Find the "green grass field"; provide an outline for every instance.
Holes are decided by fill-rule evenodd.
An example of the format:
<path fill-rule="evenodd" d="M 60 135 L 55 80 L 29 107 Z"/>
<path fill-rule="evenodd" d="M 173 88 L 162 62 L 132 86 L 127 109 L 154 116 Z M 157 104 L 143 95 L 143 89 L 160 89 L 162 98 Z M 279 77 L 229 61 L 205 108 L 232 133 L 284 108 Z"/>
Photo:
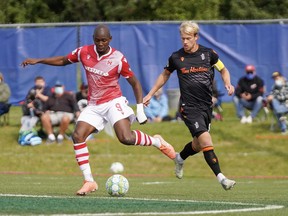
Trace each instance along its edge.
<path fill-rule="evenodd" d="M 279 131 L 270 131 L 271 116 L 264 121 L 256 121 L 250 125 L 241 125 L 235 116 L 235 112 L 232 104 L 223 104 L 224 112 L 224 122 L 213 121 L 211 131 L 216 153 L 219 159 L 222 170 L 225 175 L 236 180 L 238 184 L 230 191 L 224 191 L 215 178 L 205 162 L 201 153 L 186 160 L 184 171 L 184 177 L 180 180 L 174 176 L 174 163 L 153 147 L 138 147 L 121 145 L 117 139 L 110 137 L 103 132 L 97 135 L 94 140 L 88 142 L 91 166 L 94 176 L 100 187 L 98 191 L 85 197 L 78 197 L 73 194 L 82 186 L 82 176 L 75 159 L 74 153 L 71 141 L 67 140 L 61 145 L 55 144 L 23 147 L 17 144 L 17 140 L 20 123 L 21 111 L 19 107 L 12 107 L 9 126 L 0 126 L 0 143 L 1 147 L 0 156 L 0 214 L 5 215 L 69 215 L 73 214 L 92 215 L 212 215 L 263 215 L 280 216 L 288 215 L 288 136 L 281 135 Z M 131 126 L 152 135 L 159 133 L 179 151 L 191 139 L 188 131 L 182 122 L 167 122 L 163 123 L 140 125 L 136 123 Z M 127 196 L 120 198 L 110 197 L 105 190 L 105 182 L 111 174 L 109 170 L 111 163 L 119 160 L 125 167 L 123 174 L 129 180 L 130 186 Z"/>

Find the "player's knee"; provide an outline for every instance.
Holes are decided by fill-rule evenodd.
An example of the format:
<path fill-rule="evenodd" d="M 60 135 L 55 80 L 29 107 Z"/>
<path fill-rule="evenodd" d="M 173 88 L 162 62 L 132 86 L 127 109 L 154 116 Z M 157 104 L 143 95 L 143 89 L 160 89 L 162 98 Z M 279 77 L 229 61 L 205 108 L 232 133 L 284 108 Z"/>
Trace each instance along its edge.
<path fill-rule="evenodd" d="M 135 143 L 135 138 L 134 140 L 133 136 L 129 135 L 125 135 L 123 134 L 119 136 L 118 135 L 118 139 L 122 144 L 127 145 L 134 145 Z"/>
<path fill-rule="evenodd" d="M 77 131 L 75 130 L 72 134 L 72 139 L 74 143 L 80 143 L 85 141 L 84 137 Z"/>

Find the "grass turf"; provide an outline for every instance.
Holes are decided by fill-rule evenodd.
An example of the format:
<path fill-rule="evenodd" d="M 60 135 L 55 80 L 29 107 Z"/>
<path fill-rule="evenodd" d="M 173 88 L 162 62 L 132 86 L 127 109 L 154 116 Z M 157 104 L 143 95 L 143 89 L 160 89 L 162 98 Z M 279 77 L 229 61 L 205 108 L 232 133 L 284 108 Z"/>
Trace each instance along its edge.
<path fill-rule="evenodd" d="M 286 151 L 288 143 L 288 136 L 283 136 L 278 132 L 269 131 L 271 116 L 265 121 L 257 121 L 250 125 L 241 125 L 236 117 L 232 104 L 223 104 L 224 112 L 224 122 L 213 122 L 211 130 L 216 153 L 220 161 L 221 168 L 225 175 L 236 180 L 237 184 L 232 191 L 224 191 L 218 183 L 200 153 L 185 162 L 184 178 L 180 181 L 174 177 L 173 171 L 174 167 L 172 162 L 153 147 L 129 147 L 121 145 L 116 138 L 111 138 L 103 132 L 96 136 L 95 140 L 89 141 L 90 159 L 93 173 L 100 187 L 99 191 L 86 197 L 75 197 L 74 193 L 81 186 L 82 178 L 78 167 L 76 163 L 71 141 L 67 140 L 61 145 L 54 144 L 50 145 L 43 144 L 35 147 L 23 147 L 17 144 L 18 131 L 20 127 L 21 111 L 19 107 L 12 107 L 10 114 L 10 125 L 0 128 L 1 157 L 0 164 L 0 176 L 1 180 L 0 191 L 0 214 L 74 214 L 118 212 L 145 212 L 175 212 L 184 211 L 189 212 L 227 209 L 242 208 L 241 203 L 262 205 L 284 205 L 284 208 L 275 210 L 226 213 L 224 215 L 288 215 L 287 205 L 288 201 L 287 189 L 288 183 L 288 155 Z M 152 135 L 159 133 L 179 151 L 192 138 L 182 122 L 150 124 L 141 126 L 136 123 L 131 127 L 139 129 Z M 108 171 L 111 163 L 117 161 L 123 162 L 125 169 L 123 174 L 127 177 L 131 187 L 125 199 L 110 198 L 105 191 L 105 181 L 112 174 Z M 40 197 L 10 196 L 2 194 L 31 195 Z M 176 202 L 175 199 L 184 200 L 193 200 L 197 203 L 183 202 Z M 222 203 L 223 202 L 235 202 L 234 205 Z M 150 200 L 139 200 L 135 198 L 144 198 Z"/>

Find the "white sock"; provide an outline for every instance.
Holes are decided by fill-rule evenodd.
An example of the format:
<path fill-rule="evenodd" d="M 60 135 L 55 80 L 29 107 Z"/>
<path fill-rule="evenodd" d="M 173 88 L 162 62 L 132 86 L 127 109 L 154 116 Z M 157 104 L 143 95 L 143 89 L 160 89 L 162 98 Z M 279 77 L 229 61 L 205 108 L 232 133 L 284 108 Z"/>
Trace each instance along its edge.
<path fill-rule="evenodd" d="M 90 165 L 86 167 L 85 168 L 81 167 L 83 170 L 82 171 L 85 181 L 93 182 L 94 181 L 91 170 Z"/>
<path fill-rule="evenodd" d="M 161 145 L 161 140 L 158 138 L 152 138 L 156 141 L 152 141 L 152 145 L 159 149 Z"/>
<path fill-rule="evenodd" d="M 133 130 L 134 134 L 135 132 L 136 140 L 135 145 L 142 146 L 150 146 L 152 145 L 158 148 L 160 148 L 161 144 L 161 143 L 160 139 L 156 138 L 153 137 L 147 134 L 146 134 L 139 130 Z"/>
<path fill-rule="evenodd" d="M 219 173 L 217 176 L 218 181 L 220 184 L 222 180 L 226 178 L 222 173 Z"/>
<path fill-rule="evenodd" d="M 82 171 L 85 181 L 94 181 L 91 170 L 89 162 L 89 153 L 88 148 L 86 142 L 82 142 L 84 143 L 74 143 L 74 149 L 77 162 L 81 171 Z"/>
<path fill-rule="evenodd" d="M 177 161 L 181 164 L 185 163 L 184 162 L 184 161 L 181 156 L 180 153 L 177 153 L 176 156 Z"/>

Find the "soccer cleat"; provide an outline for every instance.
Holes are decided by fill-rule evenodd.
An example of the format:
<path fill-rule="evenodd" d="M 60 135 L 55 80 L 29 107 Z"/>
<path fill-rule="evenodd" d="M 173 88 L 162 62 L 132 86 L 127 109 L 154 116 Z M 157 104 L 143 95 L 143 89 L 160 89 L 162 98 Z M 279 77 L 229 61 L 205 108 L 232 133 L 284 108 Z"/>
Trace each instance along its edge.
<path fill-rule="evenodd" d="M 163 136 L 158 135 L 154 135 L 154 138 L 158 138 L 160 140 L 161 144 L 160 148 L 159 148 L 161 152 L 167 156 L 171 159 L 173 160 L 176 156 L 176 154 L 173 146 L 166 142 L 162 137 Z"/>
<path fill-rule="evenodd" d="M 177 155 L 178 157 L 179 153 L 176 153 L 176 156 L 174 160 L 175 164 L 175 174 L 178 179 L 181 179 L 183 176 L 183 165 L 184 165 L 183 163 L 179 163 L 178 159 L 177 161 Z"/>
<path fill-rule="evenodd" d="M 94 181 L 92 182 L 88 181 L 84 181 L 84 183 L 81 189 L 77 191 L 77 195 L 82 196 L 84 196 L 91 192 L 96 192 L 94 191 L 98 190 L 98 186 L 96 182 Z"/>
<path fill-rule="evenodd" d="M 231 180 L 226 178 L 222 180 L 221 183 L 222 187 L 226 190 L 229 190 L 233 188 L 236 183 L 234 180 Z"/>

